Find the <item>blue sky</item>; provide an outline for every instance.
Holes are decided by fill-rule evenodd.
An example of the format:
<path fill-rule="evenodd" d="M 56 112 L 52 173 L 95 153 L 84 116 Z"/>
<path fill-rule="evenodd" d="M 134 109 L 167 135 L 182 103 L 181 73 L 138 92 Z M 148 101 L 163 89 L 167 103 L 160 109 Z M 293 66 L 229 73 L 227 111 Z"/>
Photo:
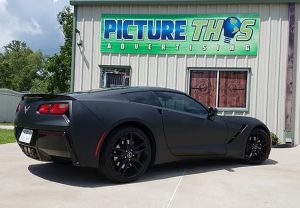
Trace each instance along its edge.
<path fill-rule="evenodd" d="M 59 52 L 59 46 L 63 44 L 63 35 L 57 21 L 57 15 L 64 7 L 69 5 L 69 0 L 0 0 L 0 52 L 3 52 L 3 46 L 9 43 L 13 40 L 18 40 L 25 41 L 29 47 L 30 47 L 34 50 L 41 50 L 46 55 L 50 55 Z"/>

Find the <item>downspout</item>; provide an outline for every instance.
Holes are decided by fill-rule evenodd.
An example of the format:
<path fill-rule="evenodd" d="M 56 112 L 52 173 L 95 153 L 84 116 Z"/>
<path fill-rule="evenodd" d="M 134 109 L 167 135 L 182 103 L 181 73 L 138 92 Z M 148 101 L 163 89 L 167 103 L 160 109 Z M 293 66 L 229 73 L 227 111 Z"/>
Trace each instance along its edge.
<path fill-rule="evenodd" d="M 286 91 L 285 112 L 285 142 L 288 143 L 294 143 L 294 136 L 292 131 L 293 111 L 293 85 L 294 63 L 295 41 L 295 3 L 289 3 L 288 6 L 288 10 L 289 30 L 288 51 L 288 61 L 287 68 L 286 87 Z"/>
<path fill-rule="evenodd" d="M 75 70 L 75 64 L 76 48 L 76 33 L 77 17 L 77 5 L 74 5 L 73 22 L 73 28 L 72 45 L 72 54 L 71 71 L 71 84 L 70 89 L 71 87 L 71 92 L 74 92 L 74 86 Z"/>

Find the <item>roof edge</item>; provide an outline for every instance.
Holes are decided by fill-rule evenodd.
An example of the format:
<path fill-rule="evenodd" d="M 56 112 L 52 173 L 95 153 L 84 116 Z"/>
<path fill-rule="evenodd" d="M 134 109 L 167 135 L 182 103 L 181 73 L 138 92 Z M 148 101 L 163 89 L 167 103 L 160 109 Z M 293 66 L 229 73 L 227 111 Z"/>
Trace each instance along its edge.
<path fill-rule="evenodd" d="M 0 94 L 3 95 L 12 95 L 21 96 L 23 93 L 12 90 L 5 88 L 0 88 Z"/>
<path fill-rule="evenodd" d="M 162 1 L 160 0 L 118 0 L 120 1 L 114 0 L 70 0 L 70 4 L 73 5 L 164 5 L 193 4 L 249 4 L 249 0 L 180 0 L 182 1 L 174 0 L 166 0 Z M 259 4 L 274 3 L 278 4 L 285 3 L 300 3 L 300 0 L 252 0 L 250 4 Z"/>

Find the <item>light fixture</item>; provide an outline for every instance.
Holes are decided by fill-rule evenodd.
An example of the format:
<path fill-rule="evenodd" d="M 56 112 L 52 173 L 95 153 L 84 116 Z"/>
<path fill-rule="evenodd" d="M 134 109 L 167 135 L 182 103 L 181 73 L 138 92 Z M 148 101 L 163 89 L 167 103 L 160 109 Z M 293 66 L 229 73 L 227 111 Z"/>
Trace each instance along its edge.
<path fill-rule="evenodd" d="M 75 32 L 76 33 L 78 33 L 79 37 L 79 42 L 78 40 L 77 44 L 80 48 L 83 44 L 83 42 L 81 38 L 80 32 L 76 27 Z"/>

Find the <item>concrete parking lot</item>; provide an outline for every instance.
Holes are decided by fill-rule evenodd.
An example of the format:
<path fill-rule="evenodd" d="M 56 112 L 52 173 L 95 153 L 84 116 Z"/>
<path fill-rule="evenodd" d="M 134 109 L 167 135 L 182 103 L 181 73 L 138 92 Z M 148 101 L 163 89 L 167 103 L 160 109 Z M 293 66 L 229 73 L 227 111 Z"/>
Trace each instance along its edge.
<path fill-rule="evenodd" d="M 109 182 L 103 178 L 99 177 L 94 169 L 88 169 L 73 167 L 69 165 L 60 165 L 35 161 L 22 154 L 16 143 L 0 145 L 0 207 L 32 207 L 52 207 L 88 207 L 162 207 L 226 207 L 231 208 L 238 207 L 249 208 L 267 207 L 274 208 L 291 207 L 300 208 L 300 147 L 292 148 L 273 149 L 270 158 L 265 164 L 258 166 L 249 166 L 228 160 L 205 160 L 189 162 L 183 162 L 154 167 L 141 179 L 135 183 L 118 185 Z"/>

